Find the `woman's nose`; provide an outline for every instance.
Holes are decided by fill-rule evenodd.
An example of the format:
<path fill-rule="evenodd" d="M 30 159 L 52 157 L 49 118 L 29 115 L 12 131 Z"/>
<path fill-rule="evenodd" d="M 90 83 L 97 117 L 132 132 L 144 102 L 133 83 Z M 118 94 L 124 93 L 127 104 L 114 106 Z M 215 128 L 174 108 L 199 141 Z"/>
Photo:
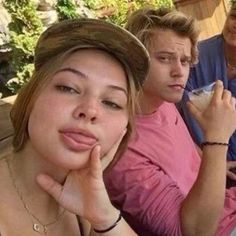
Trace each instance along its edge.
<path fill-rule="evenodd" d="M 91 100 L 87 101 L 89 100 L 81 102 L 80 101 L 80 105 L 79 103 L 74 110 L 73 115 L 74 118 L 77 119 L 82 119 L 86 121 L 95 121 L 97 119 L 98 113 L 98 105 L 96 101 Z"/>

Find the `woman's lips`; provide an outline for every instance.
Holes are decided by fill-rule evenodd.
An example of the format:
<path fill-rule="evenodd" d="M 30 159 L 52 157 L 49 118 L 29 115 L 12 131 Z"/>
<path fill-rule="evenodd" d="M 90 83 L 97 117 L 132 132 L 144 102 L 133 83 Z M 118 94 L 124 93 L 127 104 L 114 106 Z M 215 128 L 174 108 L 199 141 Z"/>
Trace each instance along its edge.
<path fill-rule="evenodd" d="M 89 133 L 72 131 L 62 131 L 60 132 L 62 140 L 67 147 L 68 148 L 71 150 L 78 152 L 79 151 L 83 151 L 91 149 L 97 142 L 97 138 Z"/>

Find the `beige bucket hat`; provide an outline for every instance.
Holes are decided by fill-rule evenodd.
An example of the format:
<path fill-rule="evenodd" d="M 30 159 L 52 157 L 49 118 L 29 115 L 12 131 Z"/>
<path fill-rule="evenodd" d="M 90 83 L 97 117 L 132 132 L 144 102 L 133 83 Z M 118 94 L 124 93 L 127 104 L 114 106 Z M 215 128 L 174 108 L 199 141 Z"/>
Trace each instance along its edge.
<path fill-rule="evenodd" d="M 87 18 L 82 19 L 75 19 L 62 21 L 53 25 L 44 31 L 40 37 L 36 46 L 34 63 L 36 71 L 44 64 L 54 57 L 61 53 L 71 49 L 75 47 L 79 49 L 86 48 L 99 48 L 107 51 L 113 55 L 126 67 L 128 66 L 132 74 L 137 89 L 142 84 L 146 77 L 149 66 L 149 59 L 148 52 L 140 41 L 132 34 L 123 28 L 111 23 L 102 20 Z"/>

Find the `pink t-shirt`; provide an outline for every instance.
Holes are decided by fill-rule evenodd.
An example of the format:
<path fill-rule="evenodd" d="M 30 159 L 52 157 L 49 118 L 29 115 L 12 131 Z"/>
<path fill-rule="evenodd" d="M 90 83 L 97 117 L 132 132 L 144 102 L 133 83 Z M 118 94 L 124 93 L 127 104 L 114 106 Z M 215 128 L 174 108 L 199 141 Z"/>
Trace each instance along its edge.
<path fill-rule="evenodd" d="M 110 196 L 114 205 L 122 210 L 127 221 L 136 231 L 140 236 L 175 235 L 181 235 L 180 210 L 182 202 L 188 193 L 196 179 L 200 164 L 200 158 L 188 131 L 183 121 L 174 104 L 168 103 L 164 103 L 156 112 L 150 115 L 136 117 L 136 133 L 130 142 L 127 150 L 112 170 L 109 170 L 104 173 L 104 179 Z M 236 196 L 235 191 L 230 198 L 230 202 L 226 199 L 229 205 L 229 209 L 225 209 L 225 216 L 228 215 L 221 223 L 218 231 L 220 235 L 228 235 L 223 233 L 232 231 L 231 221 L 236 226 Z M 232 203 L 234 206 L 234 211 L 232 208 Z"/>

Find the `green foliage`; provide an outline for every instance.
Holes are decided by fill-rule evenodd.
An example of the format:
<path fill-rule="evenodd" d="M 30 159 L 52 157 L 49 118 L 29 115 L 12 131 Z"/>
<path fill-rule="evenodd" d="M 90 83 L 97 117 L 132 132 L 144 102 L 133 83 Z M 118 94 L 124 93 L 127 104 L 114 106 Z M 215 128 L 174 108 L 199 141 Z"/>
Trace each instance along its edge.
<path fill-rule="evenodd" d="M 105 0 L 84 0 L 84 4 L 90 9 L 97 10 L 95 9 L 100 9 L 101 7 L 105 5 Z M 108 1 L 106 2 L 111 2 L 109 1 Z"/>
<path fill-rule="evenodd" d="M 78 15 L 76 11 L 76 6 L 74 2 L 70 0 L 58 0 L 57 3 L 56 8 L 58 15 L 59 20 L 61 21 L 67 19 L 73 19 L 78 17 Z"/>
<path fill-rule="evenodd" d="M 42 31 L 42 24 L 36 13 L 36 10 L 34 5 L 31 1 L 27 0 L 20 0 L 22 1 L 14 0 L 5 0 L 4 5 L 10 14 L 12 20 L 10 24 L 8 25 L 10 33 L 10 40 L 8 45 L 11 50 L 11 58 L 12 56 L 11 64 L 12 70 L 13 68 L 14 77 L 9 79 L 8 88 L 15 94 L 18 90 L 30 77 L 32 73 L 33 69 L 33 60 L 34 50 L 37 40 L 39 36 Z"/>
<path fill-rule="evenodd" d="M 34 50 L 37 40 L 43 29 L 42 23 L 38 16 L 32 0 L 5 0 L 3 2 L 6 9 L 7 9 L 11 16 L 12 21 L 9 25 L 10 35 L 10 41 L 8 46 L 11 50 L 11 54 L 12 58 L 11 63 L 11 68 L 13 68 L 14 76 L 10 80 L 8 87 L 15 94 L 21 86 L 31 77 L 33 70 L 33 64 Z M 127 16 L 133 11 L 141 7 L 148 5 L 153 5 L 157 7 L 164 6 L 168 7 L 173 5 L 172 0 L 95 0 L 80 0 L 82 5 L 96 16 L 117 24 L 123 26 L 126 22 Z M 58 0 L 56 6 L 55 5 L 57 11 L 59 20 L 78 18 L 77 10 L 77 6 L 73 0 Z"/>
<path fill-rule="evenodd" d="M 112 15 L 108 17 L 108 21 L 110 21 L 119 25 L 123 26 L 125 24 L 127 16 L 131 9 L 133 9 L 133 7 L 134 3 L 129 3 L 129 2 L 124 0 L 116 1 L 114 0 L 113 5 L 114 11 Z"/>
<path fill-rule="evenodd" d="M 148 0 L 150 1 L 144 0 L 132 0 L 134 1 L 128 0 L 84 0 L 86 6 L 94 10 L 95 11 L 99 9 L 110 9 L 109 13 L 111 14 L 109 15 L 102 16 L 102 17 L 107 19 L 109 21 L 117 24 L 122 26 L 126 23 L 127 17 L 131 12 L 142 7 L 150 5 L 158 7 L 163 6 L 169 7 L 173 6 L 172 0 Z M 101 17 L 99 14 L 98 17 Z"/>

